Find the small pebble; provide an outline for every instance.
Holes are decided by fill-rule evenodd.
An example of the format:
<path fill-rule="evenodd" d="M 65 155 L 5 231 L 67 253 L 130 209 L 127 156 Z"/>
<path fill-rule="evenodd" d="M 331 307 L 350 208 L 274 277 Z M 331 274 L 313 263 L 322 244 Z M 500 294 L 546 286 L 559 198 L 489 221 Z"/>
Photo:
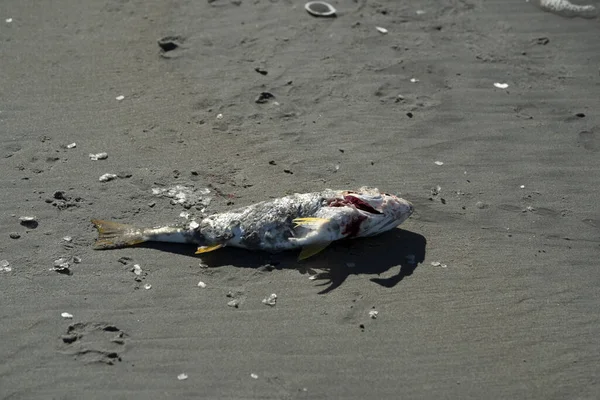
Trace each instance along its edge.
<path fill-rule="evenodd" d="M 13 20 L 13 18 L 8 18 L 6 19 L 5 20 L 6 23 L 11 23 Z"/>
<path fill-rule="evenodd" d="M 238 308 L 239 304 L 239 300 L 235 299 L 230 301 L 226 304 L 231 307 Z"/>
<path fill-rule="evenodd" d="M 374 310 L 370 310 L 369 313 L 370 318 L 375 319 L 376 319 L 378 315 L 378 311 Z"/>
<path fill-rule="evenodd" d="M 223 114 L 220 113 L 215 117 L 219 120 L 223 119 Z"/>
<path fill-rule="evenodd" d="M 106 152 L 102 152 L 100 153 L 92 154 L 91 152 L 89 155 L 90 159 L 94 161 L 107 159 L 108 158 L 108 154 Z"/>
<path fill-rule="evenodd" d="M 74 142 L 72 143 L 71 143 L 66 146 L 68 148 L 66 149 L 71 149 L 76 147 L 76 143 Z"/>
<path fill-rule="evenodd" d="M 113 180 L 117 178 L 117 175 L 108 173 L 99 177 L 99 181 L 103 182 L 107 182 Z"/>
<path fill-rule="evenodd" d="M 72 258 L 73 262 L 78 264 L 82 262 L 82 261 L 81 257 L 75 256 Z"/>
<path fill-rule="evenodd" d="M 145 290 L 148 290 L 152 288 L 152 285 L 150 284 L 145 284 L 144 287 Z"/>
<path fill-rule="evenodd" d="M 117 101 L 120 101 L 124 99 L 125 97 L 122 95 L 118 96 L 115 98 Z"/>
<path fill-rule="evenodd" d="M 505 89 L 509 87 L 510 86 L 506 83 L 500 83 L 496 82 L 495 84 L 494 82 L 494 86 L 497 88 L 501 89 Z"/>
<path fill-rule="evenodd" d="M 479 209 L 484 209 L 488 208 L 488 204 L 485 203 L 481 201 L 479 201 L 476 203 L 476 207 Z"/>
<path fill-rule="evenodd" d="M 6 272 L 10 272 L 12 269 L 13 268 L 9 267 L 10 264 L 8 260 L 0 260 L 0 271 Z"/>
<path fill-rule="evenodd" d="M 275 306 L 276 304 L 277 299 L 277 295 L 274 293 L 272 294 L 266 298 L 265 297 L 262 301 L 262 303 L 270 306 Z"/>
<path fill-rule="evenodd" d="M 142 271 L 142 269 L 140 265 L 135 263 L 132 270 L 135 275 L 141 275 Z"/>
<path fill-rule="evenodd" d="M 25 226 L 26 227 L 34 229 L 38 226 L 37 218 L 34 216 L 21 216 L 19 219 L 21 225 Z"/>
<path fill-rule="evenodd" d="M 72 237 L 68 236 L 64 236 L 66 237 L 63 237 L 63 240 L 66 242 L 72 242 Z"/>
<path fill-rule="evenodd" d="M 61 316 L 66 319 L 72 319 L 73 317 L 73 315 L 69 313 L 65 312 L 64 312 L 60 314 L 62 315 Z"/>
<path fill-rule="evenodd" d="M 188 375 L 184 373 L 182 373 L 177 376 L 178 381 L 179 380 L 184 380 L 188 379 Z"/>
<path fill-rule="evenodd" d="M 445 163 L 441 161 L 435 161 L 434 163 L 439 166 L 443 165 Z"/>
<path fill-rule="evenodd" d="M 254 373 L 252 373 L 250 374 L 251 378 L 256 379 L 258 379 L 258 375 Z"/>
<path fill-rule="evenodd" d="M 197 286 L 201 288 L 206 288 L 206 286 L 207 286 L 204 282 L 200 281 Z"/>
<path fill-rule="evenodd" d="M 15 232 L 11 232 L 10 234 L 9 232 L 9 237 L 12 239 L 18 239 L 22 236 L 20 234 Z"/>
<path fill-rule="evenodd" d="M 411 83 L 415 83 L 419 82 L 419 79 L 413 78 L 411 78 L 410 81 Z"/>
<path fill-rule="evenodd" d="M 388 32 L 389 31 L 385 28 L 377 26 L 376 29 L 376 30 L 382 34 L 387 34 Z"/>

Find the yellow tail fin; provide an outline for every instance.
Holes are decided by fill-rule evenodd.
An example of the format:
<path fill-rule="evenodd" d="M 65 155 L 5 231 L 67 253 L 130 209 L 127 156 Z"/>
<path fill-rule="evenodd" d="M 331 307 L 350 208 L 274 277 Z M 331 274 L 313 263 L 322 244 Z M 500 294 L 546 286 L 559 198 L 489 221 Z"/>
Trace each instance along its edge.
<path fill-rule="evenodd" d="M 110 249 L 131 246 L 147 241 L 143 234 L 142 230 L 130 225 L 109 221 L 95 219 L 91 221 L 94 224 L 98 231 L 98 237 L 94 245 L 94 249 Z"/>

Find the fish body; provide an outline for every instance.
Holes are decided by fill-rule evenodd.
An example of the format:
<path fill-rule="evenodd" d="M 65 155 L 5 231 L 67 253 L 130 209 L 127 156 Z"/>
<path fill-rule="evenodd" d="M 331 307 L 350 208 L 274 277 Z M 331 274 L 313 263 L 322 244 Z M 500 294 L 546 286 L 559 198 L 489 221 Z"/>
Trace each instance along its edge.
<path fill-rule="evenodd" d="M 226 246 L 273 252 L 302 248 L 301 259 L 315 254 L 334 241 L 349 238 L 373 236 L 397 227 L 411 215 L 414 209 L 411 203 L 399 197 L 381 192 L 377 189 L 363 188 L 356 190 L 337 190 L 327 189 L 320 192 L 299 193 L 208 216 L 199 222 L 193 221 L 181 226 L 150 228 L 138 228 L 128 225 L 98 220 L 91 221 L 98 227 L 99 235 L 95 248 L 102 249 L 124 247 L 148 241 L 191 243 L 198 245 L 198 253 L 208 252 Z"/>

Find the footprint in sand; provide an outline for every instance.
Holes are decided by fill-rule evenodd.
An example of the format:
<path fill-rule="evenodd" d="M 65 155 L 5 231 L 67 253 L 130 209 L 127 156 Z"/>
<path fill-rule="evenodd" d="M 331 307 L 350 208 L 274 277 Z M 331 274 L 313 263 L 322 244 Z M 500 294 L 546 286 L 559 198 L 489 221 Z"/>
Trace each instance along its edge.
<path fill-rule="evenodd" d="M 128 335 L 114 325 L 106 323 L 77 323 L 69 325 L 66 334 L 61 336 L 61 353 L 71 355 L 77 360 L 87 363 L 101 363 L 113 365 L 117 362 L 122 361 L 121 354 L 124 349 Z"/>

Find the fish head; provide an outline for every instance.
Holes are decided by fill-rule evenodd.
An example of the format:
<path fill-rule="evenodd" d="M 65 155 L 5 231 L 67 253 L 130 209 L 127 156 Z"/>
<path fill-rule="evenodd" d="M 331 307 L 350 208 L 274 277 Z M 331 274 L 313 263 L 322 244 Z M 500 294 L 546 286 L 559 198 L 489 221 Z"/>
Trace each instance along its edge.
<path fill-rule="evenodd" d="M 408 201 L 395 195 L 381 192 L 377 189 L 364 187 L 356 191 L 343 191 L 337 204 L 349 207 L 354 209 L 353 217 L 348 222 L 345 230 L 351 233 L 347 236 L 373 236 L 389 230 L 395 228 L 409 218 L 413 211 L 413 205 Z"/>

